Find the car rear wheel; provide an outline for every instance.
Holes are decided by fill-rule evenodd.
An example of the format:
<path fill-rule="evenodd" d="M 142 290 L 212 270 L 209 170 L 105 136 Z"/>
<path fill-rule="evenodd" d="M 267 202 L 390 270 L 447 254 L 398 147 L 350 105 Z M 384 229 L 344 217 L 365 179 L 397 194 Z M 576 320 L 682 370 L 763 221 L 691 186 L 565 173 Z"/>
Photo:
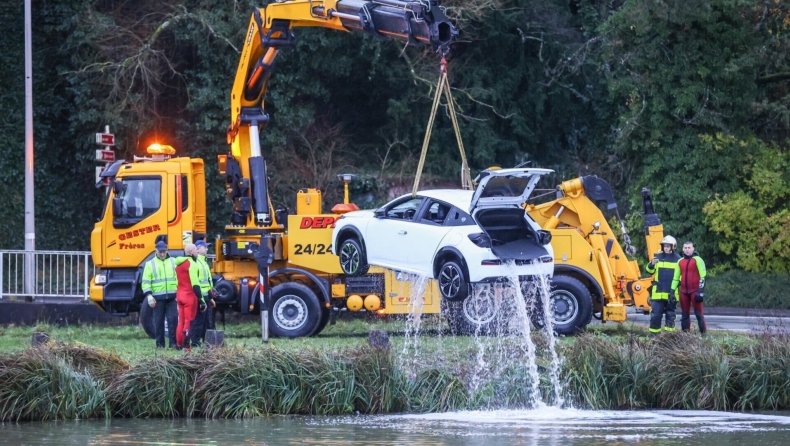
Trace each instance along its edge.
<path fill-rule="evenodd" d="M 321 321 L 321 307 L 317 295 L 308 287 L 300 283 L 288 282 L 277 285 L 271 289 L 272 308 L 269 315 L 270 319 L 270 328 L 272 336 L 292 338 L 310 336 L 317 330 Z"/>
<path fill-rule="evenodd" d="M 469 294 L 469 286 L 462 269 L 458 262 L 451 260 L 442 264 L 437 275 L 437 279 L 441 295 L 445 299 L 451 301 L 461 301 L 467 298 Z"/>
<path fill-rule="evenodd" d="M 339 251 L 340 266 L 343 273 L 349 276 L 357 276 L 365 274 L 369 268 L 367 261 L 366 254 L 360 242 L 355 238 L 349 238 L 342 242 Z"/>

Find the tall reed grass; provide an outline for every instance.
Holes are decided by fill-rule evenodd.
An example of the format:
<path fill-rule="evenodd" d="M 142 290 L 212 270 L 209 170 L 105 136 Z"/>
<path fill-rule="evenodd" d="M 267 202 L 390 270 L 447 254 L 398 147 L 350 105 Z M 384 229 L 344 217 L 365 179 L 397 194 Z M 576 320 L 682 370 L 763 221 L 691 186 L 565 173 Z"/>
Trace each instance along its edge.
<path fill-rule="evenodd" d="M 730 343 L 728 339 L 707 338 L 681 333 L 672 333 L 650 340 L 631 337 L 626 342 L 589 335 L 578 338 L 568 351 L 565 374 L 569 387 L 569 396 L 577 406 L 594 409 L 639 409 L 643 408 L 721 410 L 777 410 L 790 408 L 790 344 L 786 336 L 739 337 L 737 343 Z"/>
<path fill-rule="evenodd" d="M 258 349 L 227 348 L 149 358 L 130 365 L 115 355 L 81 345 L 50 345 L 0 357 L 0 420 L 37 420 L 127 417 L 183 417 L 242 418 L 279 414 L 305 414 L 324 415 L 361 413 L 432 412 L 468 409 L 523 408 L 533 405 L 531 378 L 520 367 L 504 367 L 472 391 L 471 383 L 461 379 L 472 374 L 457 364 L 406 372 L 399 369 L 396 354 L 363 348 L 340 350 L 262 348 Z M 578 408 L 601 409 L 648 409 L 775 410 L 790 409 L 790 342 L 782 336 L 701 338 L 677 332 L 651 340 L 635 337 L 605 337 L 599 334 L 587 334 L 563 345 L 561 354 L 566 358 L 563 376 L 567 402 Z M 546 370 L 541 370 L 540 388 L 544 401 L 551 403 L 552 387 Z"/>

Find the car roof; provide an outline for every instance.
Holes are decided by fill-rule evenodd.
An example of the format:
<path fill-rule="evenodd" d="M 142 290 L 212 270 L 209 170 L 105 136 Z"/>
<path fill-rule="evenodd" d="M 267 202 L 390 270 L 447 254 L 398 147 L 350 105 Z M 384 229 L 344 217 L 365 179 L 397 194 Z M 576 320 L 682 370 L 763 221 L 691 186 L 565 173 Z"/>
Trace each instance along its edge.
<path fill-rule="evenodd" d="M 473 195 L 473 191 L 456 189 L 436 189 L 432 190 L 425 190 L 417 192 L 417 196 L 421 196 L 436 199 L 447 203 L 466 211 L 469 207 Z"/>

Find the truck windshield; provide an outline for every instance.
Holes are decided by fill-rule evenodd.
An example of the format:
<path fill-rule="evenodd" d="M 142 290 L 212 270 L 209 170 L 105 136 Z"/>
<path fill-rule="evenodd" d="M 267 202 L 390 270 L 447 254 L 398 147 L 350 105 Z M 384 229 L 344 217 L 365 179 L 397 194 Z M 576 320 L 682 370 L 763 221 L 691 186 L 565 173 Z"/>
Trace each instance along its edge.
<path fill-rule="evenodd" d="M 128 226 L 136 223 L 155 213 L 160 208 L 161 200 L 161 182 L 160 178 L 150 177 L 125 177 L 120 179 L 124 185 L 123 189 L 118 195 L 122 202 L 122 214 L 114 219 L 115 226 Z"/>

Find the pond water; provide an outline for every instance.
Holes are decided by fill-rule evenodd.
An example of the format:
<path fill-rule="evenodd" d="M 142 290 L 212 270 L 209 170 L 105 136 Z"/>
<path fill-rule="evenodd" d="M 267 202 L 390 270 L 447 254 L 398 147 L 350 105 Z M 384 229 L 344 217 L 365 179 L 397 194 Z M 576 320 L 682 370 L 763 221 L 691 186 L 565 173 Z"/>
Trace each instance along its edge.
<path fill-rule="evenodd" d="M 583 445 L 689 445 L 744 446 L 754 444 L 764 446 L 788 444 L 790 432 L 790 413 L 751 414 L 702 411 L 586 411 L 548 407 L 537 410 L 518 410 L 444 413 L 438 414 L 323 417 L 278 416 L 245 420 L 161 420 L 119 419 L 107 421 L 91 421 L 3 423 L 0 444 L 49 445 L 134 445 L 289 445 L 293 444 L 340 445 Z"/>

